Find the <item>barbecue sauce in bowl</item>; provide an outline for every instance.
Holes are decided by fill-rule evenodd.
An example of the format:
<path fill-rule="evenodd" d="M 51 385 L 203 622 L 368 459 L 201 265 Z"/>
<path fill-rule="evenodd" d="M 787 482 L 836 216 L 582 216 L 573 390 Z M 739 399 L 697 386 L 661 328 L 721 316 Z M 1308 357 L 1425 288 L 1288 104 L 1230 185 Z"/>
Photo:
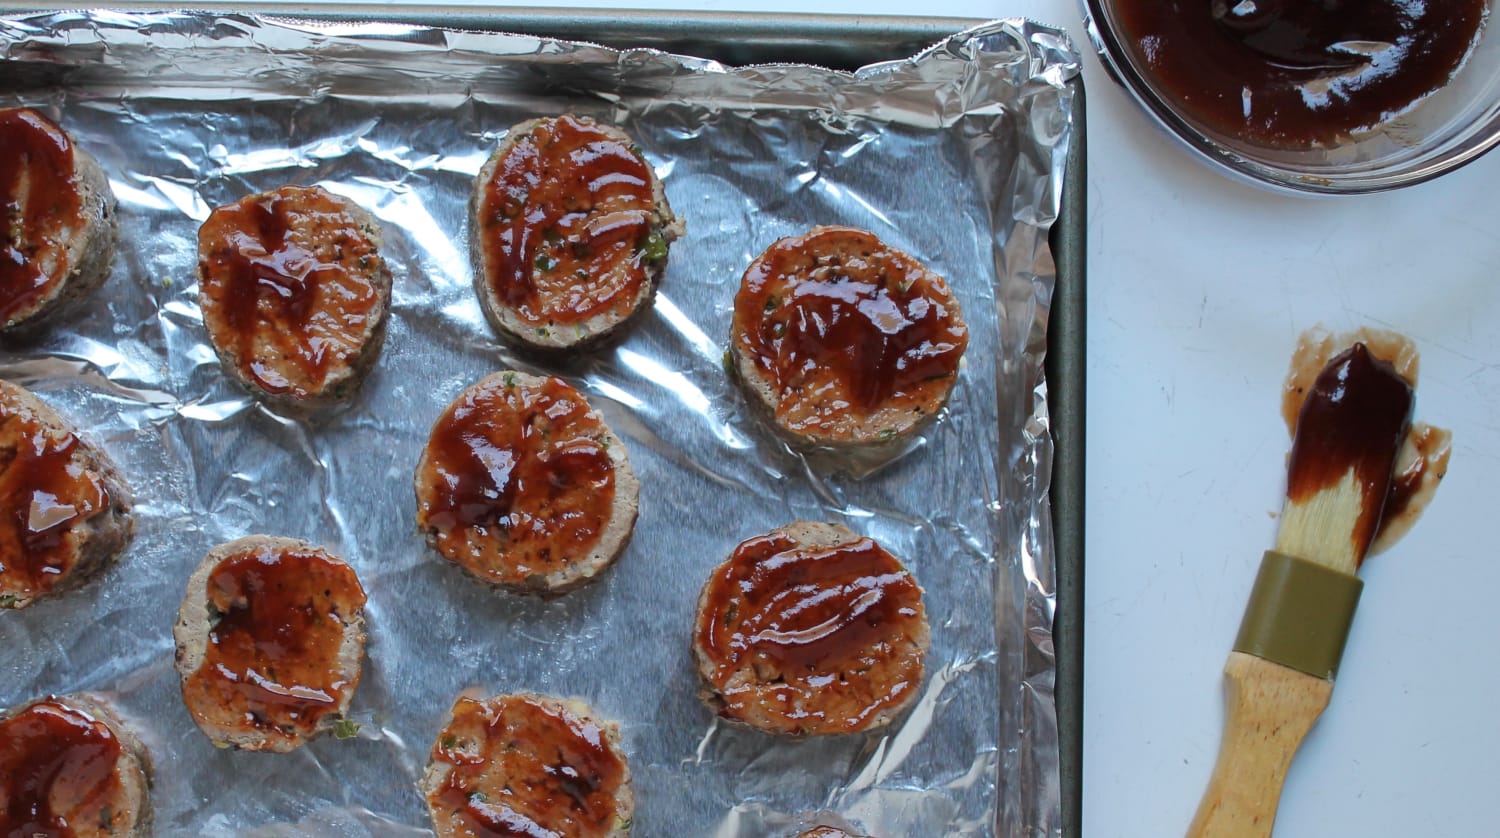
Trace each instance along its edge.
<path fill-rule="evenodd" d="M 1244 0 L 1108 0 L 1114 26 L 1128 46 L 1142 75 L 1189 120 L 1216 134 L 1266 148 L 1297 150 L 1334 146 L 1405 113 L 1449 81 L 1473 49 L 1487 15 L 1486 0 Z"/>

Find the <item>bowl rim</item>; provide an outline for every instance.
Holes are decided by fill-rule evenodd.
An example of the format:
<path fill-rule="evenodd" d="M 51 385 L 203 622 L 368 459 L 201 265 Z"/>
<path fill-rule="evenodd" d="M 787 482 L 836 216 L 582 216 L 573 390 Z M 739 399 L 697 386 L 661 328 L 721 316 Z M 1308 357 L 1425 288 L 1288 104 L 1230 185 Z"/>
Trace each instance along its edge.
<path fill-rule="evenodd" d="M 1106 7 L 1108 0 L 1082 0 L 1084 29 L 1108 75 L 1163 129 L 1199 161 L 1242 182 L 1286 193 L 1305 195 L 1348 195 L 1378 193 L 1426 182 L 1474 162 L 1500 144 L 1500 118 L 1492 118 L 1493 129 L 1475 136 L 1468 146 L 1436 161 L 1419 157 L 1409 169 L 1326 176 L 1295 172 L 1256 159 L 1221 145 L 1187 120 L 1152 86 L 1129 57 L 1128 48 L 1117 35 Z M 1494 25 L 1493 19 L 1486 19 L 1484 26 Z"/>

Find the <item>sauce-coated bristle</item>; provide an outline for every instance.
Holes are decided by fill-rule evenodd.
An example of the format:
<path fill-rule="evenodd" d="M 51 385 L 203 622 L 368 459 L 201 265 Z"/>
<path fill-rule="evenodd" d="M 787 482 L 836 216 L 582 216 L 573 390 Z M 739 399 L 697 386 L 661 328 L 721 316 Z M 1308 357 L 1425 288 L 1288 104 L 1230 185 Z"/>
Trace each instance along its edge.
<path fill-rule="evenodd" d="M 1390 364 L 1373 357 L 1364 343 L 1357 343 L 1331 360 L 1318 376 L 1301 409 L 1289 463 L 1286 500 L 1278 540 L 1278 550 L 1354 573 L 1381 523 L 1382 508 L 1390 488 L 1395 460 L 1408 430 L 1413 401 L 1412 388 Z"/>

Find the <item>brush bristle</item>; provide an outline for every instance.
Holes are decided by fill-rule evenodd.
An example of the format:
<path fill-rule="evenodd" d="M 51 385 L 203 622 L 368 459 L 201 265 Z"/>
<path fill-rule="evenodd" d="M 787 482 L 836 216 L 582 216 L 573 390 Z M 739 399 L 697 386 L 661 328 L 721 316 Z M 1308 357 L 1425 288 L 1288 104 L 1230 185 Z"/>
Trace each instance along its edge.
<path fill-rule="evenodd" d="M 1362 551 L 1357 552 L 1357 541 L 1349 536 L 1357 531 L 1364 512 L 1364 488 L 1352 468 L 1343 479 L 1299 502 L 1287 500 L 1282 511 L 1276 546 L 1276 551 L 1350 574 L 1355 574 L 1362 559 Z"/>
<path fill-rule="evenodd" d="M 1289 460 L 1287 492 L 1278 539 L 1279 552 L 1351 573 L 1356 572 L 1380 524 L 1384 503 L 1389 493 L 1396 456 L 1409 428 L 1413 397 L 1412 388 L 1389 363 L 1373 357 L 1363 343 L 1357 343 L 1330 361 L 1317 377 L 1302 406 Z"/>

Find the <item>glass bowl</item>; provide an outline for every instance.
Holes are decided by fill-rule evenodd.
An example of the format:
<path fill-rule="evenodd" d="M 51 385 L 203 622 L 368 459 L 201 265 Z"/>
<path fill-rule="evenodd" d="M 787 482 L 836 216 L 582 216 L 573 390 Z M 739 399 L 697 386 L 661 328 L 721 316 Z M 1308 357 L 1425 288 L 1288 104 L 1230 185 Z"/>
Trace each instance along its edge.
<path fill-rule="evenodd" d="M 1268 148 L 1218 131 L 1186 114 L 1172 93 L 1157 83 L 1135 45 L 1119 30 L 1114 0 L 1083 0 L 1086 29 L 1107 70 L 1157 122 L 1198 156 L 1242 178 L 1278 189 L 1307 193 L 1352 194 L 1387 190 L 1426 181 L 1473 161 L 1500 142 L 1500 36 L 1495 30 L 1499 22 L 1491 0 L 1479 40 L 1463 65 L 1446 84 L 1402 114 L 1331 147 L 1303 149 Z"/>

